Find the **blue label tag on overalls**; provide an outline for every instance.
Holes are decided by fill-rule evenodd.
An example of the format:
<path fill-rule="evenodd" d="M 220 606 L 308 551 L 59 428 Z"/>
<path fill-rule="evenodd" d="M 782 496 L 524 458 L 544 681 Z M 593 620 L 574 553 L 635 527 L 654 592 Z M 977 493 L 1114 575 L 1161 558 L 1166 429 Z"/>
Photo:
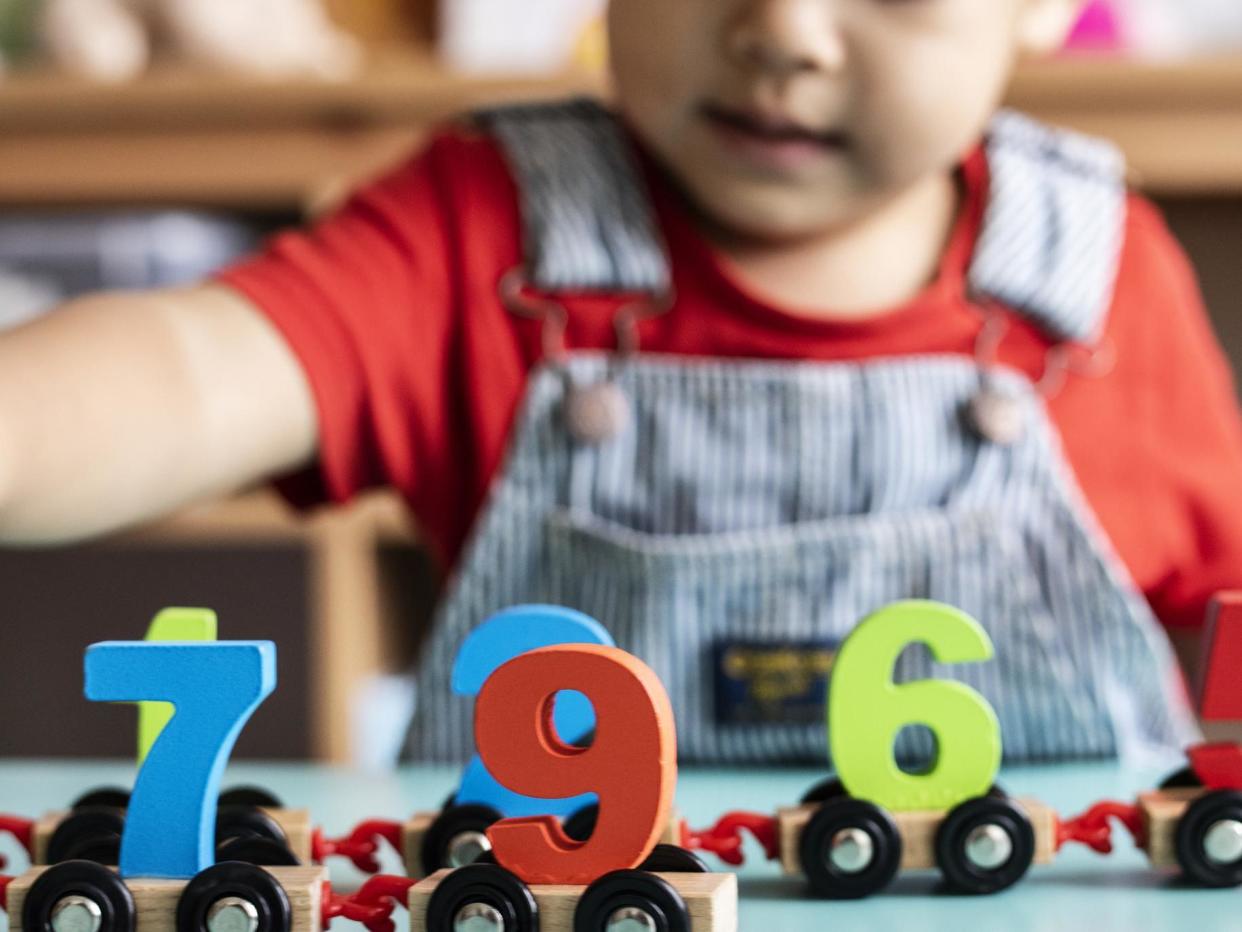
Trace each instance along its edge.
<path fill-rule="evenodd" d="M 828 679 L 840 642 L 822 641 L 787 642 L 749 642 L 729 641 L 716 643 L 713 648 L 713 664 L 715 687 L 715 718 L 718 725 L 792 724 L 817 724 L 825 721 Z"/>

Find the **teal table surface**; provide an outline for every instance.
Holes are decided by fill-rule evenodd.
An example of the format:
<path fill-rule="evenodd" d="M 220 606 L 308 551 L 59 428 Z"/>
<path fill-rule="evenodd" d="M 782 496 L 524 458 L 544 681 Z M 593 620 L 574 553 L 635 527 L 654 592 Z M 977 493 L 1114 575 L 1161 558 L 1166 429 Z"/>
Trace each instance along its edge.
<path fill-rule="evenodd" d="M 749 932 L 924 929 L 957 932 L 979 929 L 1024 932 L 1071 929 L 1110 930 L 1242 930 L 1242 889 L 1217 891 L 1194 890 L 1150 869 L 1143 855 L 1119 831 L 1116 853 L 1106 858 L 1076 846 L 1065 850 L 1052 866 L 1035 866 L 1018 886 L 993 897 L 960 897 L 940 893 L 934 873 L 918 873 L 900 877 L 889 890 L 866 901 L 841 903 L 810 900 L 800 879 L 784 877 L 776 865 L 765 861 L 760 847 L 748 841 L 748 864 L 739 870 L 741 930 Z M 307 765 L 246 765 L 232 766 L 225 783 L 261 783 L 277 793 L 290 805 L 309 808 L 316 824 L 331 834 L 343 834 L 356 822 L 369 817 L 399 818 L 418 809 L 436 808 L 454 786 L 456 772 L 442 768 L 413 768 L 386 775 L 371 775 Z M 682 772 L 678 795 L 678 808 L 696 828 L 708 825 L 726 810 L 743 809 L 767 813 L 794 802 L 822 775 L 810 770 L 690 770 Z M 130 784 L 133 765 L 0 761 L 0 812 L 31 816 L 62 807 L 83 791 L 99 784 Z M 1001 777 L 1011 794 L 1036 796 L 1066 816 L 1075 815 L 1100 798 L 1131 800 L 1138 791 L 1151 788 L 1162 774 L 1127 770 L 1106 764 L 1009 770 Z M 334 864 L 333 882 L 352 885 L 359 875 Z M 0 842 L 12 869 L 21 865 L 15 846 Z"/>

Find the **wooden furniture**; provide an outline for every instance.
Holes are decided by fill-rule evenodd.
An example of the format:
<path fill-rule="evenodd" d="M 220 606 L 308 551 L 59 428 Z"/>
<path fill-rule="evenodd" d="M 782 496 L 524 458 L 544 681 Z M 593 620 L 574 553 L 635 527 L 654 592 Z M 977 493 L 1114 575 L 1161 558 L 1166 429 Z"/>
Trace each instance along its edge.
<path fill-rule="evenodd" d="M 0 83 L 0 203 L 7 207 L 169 202 L 244 209 L 298 210 L 400 159 L 434 121 L 488 102 L 604 90 L 601 77 L 571 74 L 550 79 L 463 79 L 442 71 L 428 54 L 384 53 L 357 79 L 341 83 L 260 83 L 164 72 L 130 85 L 98 86 L 67 79 L 17 75 Z M 1155 194 L 1212 194 L 1242 190 L 1242 58 L 1160 65 L 1085 58 L 1030 65 L 1019 73 L 1009 101 L 1041 117 L 1114 138 L 1126 149 L 1141 185 Z"/>
<path fill-rule="evenodd" d="M 298 517 L 271 492 L 255 492 L 241 498 L 189 510 L 170 520 L 125 536 L 119 545 L 149 544 L 169 547 L 236 544 L 292 546 L 305 551 L 310 564 L 306 626 L 308 661 L 307 669 L 311 752 L 319 759 L 345 763 L 354 758 L 351 742 L 353 709 L 357 685 L 368 676 L 399 668 L 409 659 L 408 650 L 389 655 L 389 644 L 402 642 L 401 633 L 388 631 L 384 619 L 380 553 L 386 542 L 400 546 L 414 540 L 402 504 L 390 495 L 369 496 L 349 508 L 322 511 L 309 518 Z M 227 618 L 221 618 L 223 636 L 230 636 Z"/>
<path fill-rule="evenodd" d="M 1126 151 L 1137 185 L 1153 195 L 1215 195 L 1242 191 L 1242 65 L 1241 57 L 1202 61 L 1138 64 L 1111 58 L 1072 58 L 1029 66 L 1020 72 L 1008 98 L 1012 105 L 1048 121 L 1112 139 Z"/>
<path fill-rule="evenodd" d="M 460 79 L 438 68 L 431 57 L 408 52 L 385 56 L 382 52 L 363 75 L 349 82 L 260 82 L 212 78 L 176 71 L 159 73 L 127 86 L 96 85 L 62 77 L 16 76 L 0 83 L 0 203 L 8 207 L 172 203 L 246 210 L 299 211 L 402 158 L 436 120 L 488 103 L 580 92 L 599 84 L 585 75 L 550 79 Z"/>

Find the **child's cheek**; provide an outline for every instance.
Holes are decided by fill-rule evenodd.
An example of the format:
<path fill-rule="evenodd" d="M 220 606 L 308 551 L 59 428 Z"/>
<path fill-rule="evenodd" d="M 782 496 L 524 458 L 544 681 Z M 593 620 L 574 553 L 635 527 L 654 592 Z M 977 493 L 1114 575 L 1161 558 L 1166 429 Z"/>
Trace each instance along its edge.
<path fill-rule="evenodd" d="M 713 50 L 711 39 L 713 28 L 706 0 L 615 0 L 609 5 L 607 21 L 612 70 L 628 102 L 636 106 L 650 106 L 692 84 L 711 62 Z"/>
<path fill-rule="evenodd" d="M 998 41 L 984 50 L 931 40 L 906 44 L 898 66 L 890 55 L 857 62 L 854 113 L 860 161 L 867 175 L 880 184 L 907 184 L 930 171 L 951 167 L 979 138 L 998 104 L 1007 81 L 1012 57 L 1011 49 Z"/>

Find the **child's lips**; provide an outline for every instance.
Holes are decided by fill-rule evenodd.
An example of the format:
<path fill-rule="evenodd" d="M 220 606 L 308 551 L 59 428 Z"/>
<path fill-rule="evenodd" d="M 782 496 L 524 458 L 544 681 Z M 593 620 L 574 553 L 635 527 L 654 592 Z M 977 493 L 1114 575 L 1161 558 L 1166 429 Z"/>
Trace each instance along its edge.
<path fill-rule="evenodd" d="M 731 152 L 758 167 L 785 172 L 798 170 L 827 158 L 839 155 L 849 147 L 848 137 L 841 132 L 815 130 L 783 117 L 744 110 L 737 110 L 714 104 L 702 106 L 701 114 L 717 139 Z"/>

